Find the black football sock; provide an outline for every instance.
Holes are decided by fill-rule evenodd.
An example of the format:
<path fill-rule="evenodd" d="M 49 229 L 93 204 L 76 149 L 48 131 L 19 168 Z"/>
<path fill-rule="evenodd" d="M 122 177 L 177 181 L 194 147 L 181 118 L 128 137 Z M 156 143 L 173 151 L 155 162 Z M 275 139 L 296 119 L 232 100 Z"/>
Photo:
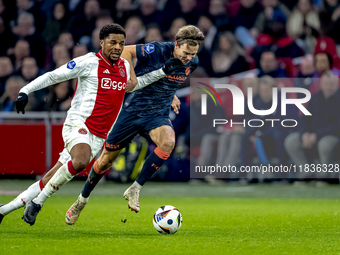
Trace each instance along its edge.
<path fill-rule="evenodd" d="M 89 174 L 82 192 L 82 196 L 85 198 L 88 198 L 90 194 L 93 190 L 102 177 L 103 177 L 104 173 L 103 174 L 99 174 L 94 171 L 94 168 L 93 165 Z"/>
<path fill-rule="evenodd" d="M 143 186 L 148 179 L 161 167 L 170 154 L 163 151 L 158 147 L 157 147 L 154 152 L 151 153 L 148 157 L 144 163 L 143 167 L 136 180 L 137 183 Z"/>

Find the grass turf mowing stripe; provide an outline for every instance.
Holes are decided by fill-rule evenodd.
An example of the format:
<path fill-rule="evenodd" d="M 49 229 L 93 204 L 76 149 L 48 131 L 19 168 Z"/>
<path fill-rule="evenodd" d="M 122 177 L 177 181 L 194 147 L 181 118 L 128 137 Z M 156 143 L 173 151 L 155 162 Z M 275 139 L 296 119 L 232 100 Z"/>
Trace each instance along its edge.
<path fill-rule="evenodd" d="M 47 202 L 38 216 L 36 224 L 31 227 L 20 219 L 24 210 L 19 210 L 5 217 L 0 227 L 0 254 L 22 254 L 34 252 L 34 254 L 126 254 L 130 253 L 143 254 L 169 253 L 176 254 L 339 254 L 340 250 L 339 231 L 339 201 L 328 199 L 262 199 L 224 198 L 191 198 L 140 196 L 141 210 L 138 214 L 130 212 L 127 207 L 127 202 L 122 198 L 107 196 L 92 196 L 89 202 L 75 226 L 69 226 L 64 223 L 65 212 L 77 197 L 68 195 L 51 197 Z M 152 216 L 157 208 L 166 204 L 176 206 L 181 212 L 183 216 L 183 226 L 176 234 L 167 236 L 159 234 L 154 228 L 152 222 Z M 12 199 L 7 196 L 0 196 L 0 201 Z M 120 219 L 127 219 L 126 223 L 122 223 Z"/>

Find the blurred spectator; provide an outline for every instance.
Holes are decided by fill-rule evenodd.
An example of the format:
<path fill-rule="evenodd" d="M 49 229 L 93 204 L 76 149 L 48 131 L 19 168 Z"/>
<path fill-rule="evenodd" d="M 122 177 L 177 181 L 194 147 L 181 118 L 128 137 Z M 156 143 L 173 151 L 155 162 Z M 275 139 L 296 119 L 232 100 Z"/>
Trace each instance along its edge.
<path fill-rule="evenodd" d="M 266 34 L 271 35 L 273 34 L 273 28 L 275 28 L 276 22 L 286 22 L 290 12 L 288 8 L 277 0 L 263 0 L 262 2 L 264 7 L 263 11 L 259 13 L 255 22 L 254 27 L 257 29 L 252 32 L 255 36 L 257 36 L 262 33 Z"/>
<path fill-rule="evenodd" d="M 73 52 L 73 56 L 72 54 L 73 58 L 75 58 L 81 56 L 82 56 L 88 53 L 88 50 L 86 45 L 76 45 L 75 47 L 74 45 Z"/>
<path fill-rule="evenodd" d="M 175 36 L 180 28 L 187 25 L 187 23 L 184 18 L 180 17 L 174 19 L 167 34 L 168 39 L 166 40 L 175 42 Z"/>
<path fill-rule="evenodd" d="M 21 68 L 23 59 L 30 56 L 30 45 L 28 41 L 24 40 L 18 40 L 15 45 L 13 52 L 14 53 L 9 56 L 12 58 L 12 62 L 14 62 L 14 67 L 15 71 L 17 71 Z"/>
<path fill-rule="evenodd" d="M 14 36 L 8 28 L 6 28 L 3 18 L 0 15 L 0 40 L 1 44 L 0 51 L 0 56 L 5 55 L 7 54 L 7 50 L 15 44 L 16 40 L 15 36 Z"/>
<path fill-rule="evenodd" d="M 242 136 L 242 144 L 241 153 L 242 165 L 249 165 L 251 162 L 251 154 L 252 144 L 255 144 L 256 140 L 259 139 L 263 142 L 264 148 L 268 155 L 271 151 L 276 154 L 272 156 L 277 156 L 282 164 L 285 164 L 287 160 L 283 144 L 285 138 L 288 133 L 288 129 L 281 126 L 280 124 L 273 127 L 271 122 L 265 121 L 265 119 L 273 119 L 282 120 L 283 118 L 281 114 L 281 99 L 280 92 L 278 92 L 277 99 L 277 106 L 276 111 L 269 115 L 263 116 L 255 115 L 249 112 L 246 117 L 246 123 L 250 119 L 261 119 L 265 123 L 260 127 L 251 127 L 246 124 L 245 132 Z M 264 76 L 259 81 L 259 96 L 254 98 L 253 105 L 256 110 L 266 110 L 270 109 L 273 103 L 273 89 L 276 85 L 275 80 L 269 76 Z M 287 115 L 283 116 L 288 119 L 294 119 L 294 113 L 287 109 Z"/>
<path fill-rule="evenodd" d="M 63 44 L 56 44 L 52 49 L 52 60 L 49 67 L 48 66 L 48 70 L 53 70 L 57 67 L 57 63 L 62 59 L 70 59 L 70 55 L 68 49 L 67 51 L 67 47 Z"/>
<path fill-rule="evenodd" d="M 48 19 L 44 30 L 42 34 L 47 44 L 50 46 L 56 43 L 61 33 L 67 31 L 69 28 L 69 19 L 70 19 L 68 11 L 63 2 L 59 1 L 58 1 L 53 5 L 52 12 L 52 13 Z"/>
<path fill-rule="evenodd" d="M 45 58 L 45 43 L 42 37 L 38 31 L 36 30 L 35 23 L 35 19 L 33 15 L 33 14 L 27 12 L 23 12 L 19 14 L 17 21 L 17 25 L 12 27 L 12 31 L 18 38 L 19 39 L 24 39 L 28 41 L 30 45 L 31 55 L 35 57 L 38 62 L 38 64 L 41 68 L 44 64 Z"/>
<path fill-rule="evenodd" d="M 91 36 L 92 32 L 95 28 L 96 19 L 100 11 L 100 5 L 98 1 L 96 0 L 86 0 L 84 7 L 84 12 L 76 15 L 71 18 L 70 23 L 70 30 L 69 30 L 72 34 L 75 40 L 75 42 L 79 42 L 79 39 L 83 36 Z"/>
<path fill-rule="evenodd" d="M 192 86 L 191 88 L 190 101 L 191 101 L 190 108 L 190 143 L 191 147 L 200 147 L 200 153 L 197 164 L 202 165 L 208 165 L 213 162 L 214 158 L 214 153 L 217 143 L 219 136 L 219 134 L 216 127 L 213 127 L 213 119 L 225 119 L 226 115 L 223 108 L 219 105 L 215 106 L 214 103 L 210 97 L 207 98 L 207 107 L 209 114 L 205 115 L 201 115 L 201 97 L 202 91 L 196 87 Z"/>
<path fill-rule="evenodd" d="M 323 2 L 323 6 L 322 10 L 319 11 L 319 19 L 320 17 L 321 28 L 320 33 L 324 36 L 331 36 L 338 45 L 340 42 L 340 35 L 338 31 L 338 27 L 340 26 L 340 6 L 338 0 L 324 0 Z"/>
<path fill-rule="evenodd" d="M 206 15 L 201 15 L 198 21 L 198 28 L 201 30 L 205 37 L 203 44 L 204 48 L 208 51 L 211 51 L 213 42 L 215 37 L 217 33 L 217 29 L 214 25 L 211 19 L 211 18 Z"/>
<path fill-rule="evenodd" d="M 127 21 L 125 26 L 126 36 L 126 42 L 125 40 L 126 45 L 131 45 L 136 44 L 145 37 L 145 27 L 142 20 L 137 16 L 131 16 Z"/>
<path fill-rule="evenodd" d="M 314 5 L 313 0 L 299 0 L 293 12 L 288 19 L 287 23 L 287 27 L 286 27 L 288 35 L 296 39 L 300 42 L 300 46 L 308 53 L 313 53 L 314 48 L 316 44 L 316 39 L 319 34 L 318 32 L 320 28 L 320 23 L 318 13 L 314 9 Z"/>
<path fill-rule="evenodd" d="M 95 27 L 97 29 L 101 29 L 103 27 L 108 24 L 114 23 L 114 21 L 109 10 L 101 10 L 96 20 Z"/>
<path fill-rule="evenodd" d="M 234 166 L 240 162 L 241 142 L 242 136 L 245 132 L 245 128 L 241 125 L 233 125 L 232 129 L 226 129 L 223 134 L 219 137 L 218 144 L 217 157 L 216 164 L 223 166 L 227 166 L 229 165 Z M 247 96 L 247 91 L 251 86 L 252 90 L 253 102 L 258 93 L 258 78 L 254 75 L 249 74 L 242 81 L 242 86 L 243 94 Z M 235 115 L 232 121 L 238 122 L 239 120 Z M 247 98 L 245 98 L 245 105 L 247 105 Z"/>
<path fill-rule="evenodd" d="M 330 37 L 319 37 L 318 39 L 317 37 L 317 42 L 314 51 L 314 56 L 319 53 L 327 53 L 331 55 L 333 60 L 334 60 L 334 66 L 338 68 L 339 66 L 339 58 L 337 50 L 337 46 L 333 39 Z"/>
<path fill-rule="evenodd" d="M 18 96 L 20 90 L 25 84 L 23 80 L 20 76 L 11 76 L 6 82 L 4 94 L 1 96 L 0 101 L 0 111 L 4 111 L 6 112 L 11 111 L 15 111 L 15 102 Z"/>
<path fill-rule="evenodd" d="M 265 51 L 261 54 L 260 63 L 260 71 L 258 75 L 258 77 L 261 77 L 265 75 L 268 75 L 274 78 L 285 77 L 286 77 L 286 75 L 285 70 L 280 68 L 278 65 L 275 54 L 271 51 Z"/>
<path fill-rule="evenodd" d="M 162 20 L 161 14 L 157 9 L 157 0 L 141 0 L 139 10 L 137 14 L 143 21 L 145 26 L 146 26 L 152 23 L 157 23 L 159 24 Z"/>
<path fill-rule="evenodd" d="M 327 53 L 319 53 L 314 56 L 315 65 L 315 71 L 316 71 L 313 77 L 316 78 L 320 78 L 325 72 L 332 71 L 335 75 L 340 76 L 340 70 L 337 69 L 333 67 L 333 59 L 331 55 Z"/>
<path fill-rule="evenodd" d="M 246 61 L 244 57 L 244 52 L 242 48 L 238 44 L 235 38 L 231 32 L 225 32 L 218 35 L 218 45 L 216 50 L 212 54 L 212 75 L 216 77 L 230 76 L 230 75 L 244 71 L 249 70 L 249 65 Z"/>
<path fill-rule="evenodd" d="M 294 86 L 297 87 L 304 88 L 309 90 L 312 82 L 313 81 L 312 78 L 314 75 L 315 70 L 314 67 L 313 57 L 311 54 L 307 54 L 304 58 L 301 59 L 300 70 L 296 79 L 292 80 L 294 81 Z M 300 93 L 298 93 L 297 96 L 300 97 L 304 97 L 304 95 Z"/>
<path fill-rule="evenodd" d="M 72 53 L 72 49 L 73 49 L 75 43 L 74 42 L 72 34 L 68 32 L 64 32 L 60 34 L 58 40 L 58 44 L 62 44 L 65 45 L 70 54 Z"/>
<path fill-rule="evenodd" d="M 13 72 L 13 66 L 11 61 L 9 57 L 3 56 L 4 57 L 0 57 L 0 97 L 2 96 L 5 90 L 5 85 L 7 80 Z"/>
<path fill-rule="evenodd" d="M 255 35 L 252 35 L 252 26 L 253 28 L 255 22 L 258 15 L 263 9 L 260 3 L 255 0 L 241 0 L 241 7 L 238 12 L 236 16 L 232 19 L 232 23 L 234 27 L 235 31 L 235 34 L 237 38 L 242 44 L 245 48 L 254 47 L 256 44 L 255 38 L 256 39 Z"/>
<path fill-rule="evenodd" d="M 35 79 L 39 76 L 41 75 L 41 73 L 37 64 L 36 60 L 32 57 L 28 57 L 23 60 L 22 65 L 21 72 L 21 76 L 24 80 L 26 83 L 30 82 Z M 34 103 L 30 103 L 32 112 L 33 111 L 40 111 L 44 109 L 45 99 L 45 98 L 49 91 L 49 88 L 45 88 L 34 92 L 30 94 L 30 97 L 34 97 Z"/>
<path fill-rule="evenodd" d="M 315 157 L 317 151 L 319 156 L 321 164 L 327 164 L 332 163 L 334 149 L 339 144 L 340 138 L 340 102 L 339 77 L 335 76 L 332 72 L 328 71 L 322 75 L 321 82 L 321 91 L 314 94 L 308 104 L 307 109 L 312 115 L 302 117 L 300 131 L 290 134 L 286 139 L 284 143 L 286 150 L 295 165 L 301 165 L 308 164 L 311 157 Z"/>
<path fill-rule="evenodd" d="M 100 28 L 96 29 L 92 32 L 91 43 L 91 47 L 90 47 L 92 52 L 98 52 L 101 48 L 100 44 L 100 40 L 99 35 L 100 29 L 98 29 Z"/>
<path fill-rule="evenodd" d="M 38 77 L 39 71 L 36 60 L 32 57 L 27 57 L 22 61 L 21 74 L 21 75 L 25 82 L 29 83 L 30 82 L 36 78 Z"/>
<path fill-rule="evenodd" d="M 26 12 L 31 13 L 34 17 L 36 21 L 35 26 L 37 30 L 37 33 L 40 34 L 43 30 L 45 26 L 46 22 L 46 17 L 44 13 L 41 9 L 41 3 L 40 1 L 28 0 L 16 0 L 16 1 L 17 10 L 20 17 L 20 14 Z"/>
<path fill-rule="evenodd" d="M 275 38 L 277 40 L 273 47 L 275 50 L 275 54 L 277 58 L 281 57 L 282 58 L 288 58 L 286 57 L 292 58 L 296 58 L 304 55 L 304 52 L 291 37 L 287 36 L 286 37 L 285 29 L 285 25 L 282 23 L 277 22 L 276 31 L 276 35 L 274 36 L 280 36 Z"/>
<path fill-rule="evenodd" d="M 230 18 L 227 16 L 226 12 L 225 1 L 223 0 L 211 0 L 209 4 L 209 8 L 208 11 L 211 16 L 213 20 L 214 25 L 218 28 L 219 31 L 228 30 L 232 30 L 233 28 Z"/>
<path fill-rule="evenodd" d="M 161 33 L 159 26 L 156 24 L 152 24 L 147 27 L 145 38 L 144 41 L 145 43 L 149 43 L 155 41 L 164 41 L 164 40 Z"/>
<path fill-rule="evenodd" d="M 178 16 L 182 16 L 187 22 L 187 23 L 195 25 L 197 24 L 199 18 L 199 14 L 197 8 L 196 10 L 197 0 L 179 0 L 180 10 L 180 11 L 178 14 Z"/>
<path fill-rule="evenodd" d="M 114 17 L 115 22 L 116 22 L 119 24 L 124 25 L 129 16 L 132 16 L 137 15 L 137 12 L 133 10 L 132 1 L 133 0 L 117 0 L 115 8 Z"/>
<path fill-rule="evenodd" d="M 47 97 L 47 102 L 45 106 L 45 110 L 50 111 L 66 111 L 70 108 L 73 92 L 70 81 L 65 81 L 58 84 L 54 85 L 49 94 Z"/>

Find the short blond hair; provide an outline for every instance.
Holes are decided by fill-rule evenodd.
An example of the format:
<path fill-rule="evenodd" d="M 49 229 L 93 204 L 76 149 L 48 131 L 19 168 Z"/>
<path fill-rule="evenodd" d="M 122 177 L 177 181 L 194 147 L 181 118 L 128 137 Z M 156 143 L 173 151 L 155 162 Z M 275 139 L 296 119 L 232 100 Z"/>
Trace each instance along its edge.
<path fill-rule="evenodd" d="M 191 25 L 186 25 L 188 26 L 183 26 L 183 27 L 179 29 L 175 37 L 178 47 L 184 44 L 188 44 L 188 46 L 196 46 L 201 44 L 205 38 L 202 32 L 195 26 Z"/>

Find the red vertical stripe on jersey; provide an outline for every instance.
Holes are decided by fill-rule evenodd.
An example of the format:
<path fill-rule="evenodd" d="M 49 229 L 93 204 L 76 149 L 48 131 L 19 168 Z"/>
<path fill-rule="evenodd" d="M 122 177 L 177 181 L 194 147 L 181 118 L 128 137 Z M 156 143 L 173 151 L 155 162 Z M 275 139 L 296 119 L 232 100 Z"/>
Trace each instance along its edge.
<path fill-rule="evenodd" d="M 124 60 L 120 59 L 115 65 L 107 64 L 107 60 L 101 59 L 99 62 L 97 73 L 98 79 L 98 89 L 97 93 L 94 107 L 92 112 L 90 116 L 86 119 L 85 124 L 89 128 L 90 132 L 97 136 L 105 139 L 108 133 L 116 119 L 118 115 L 122 105 L 124 97 L 126 87 L 127 79 L 126 70 Z M 125 74 L 123 78 L 122 73 Z M 98 53 L 99 57 L 102 58 Z"/>

